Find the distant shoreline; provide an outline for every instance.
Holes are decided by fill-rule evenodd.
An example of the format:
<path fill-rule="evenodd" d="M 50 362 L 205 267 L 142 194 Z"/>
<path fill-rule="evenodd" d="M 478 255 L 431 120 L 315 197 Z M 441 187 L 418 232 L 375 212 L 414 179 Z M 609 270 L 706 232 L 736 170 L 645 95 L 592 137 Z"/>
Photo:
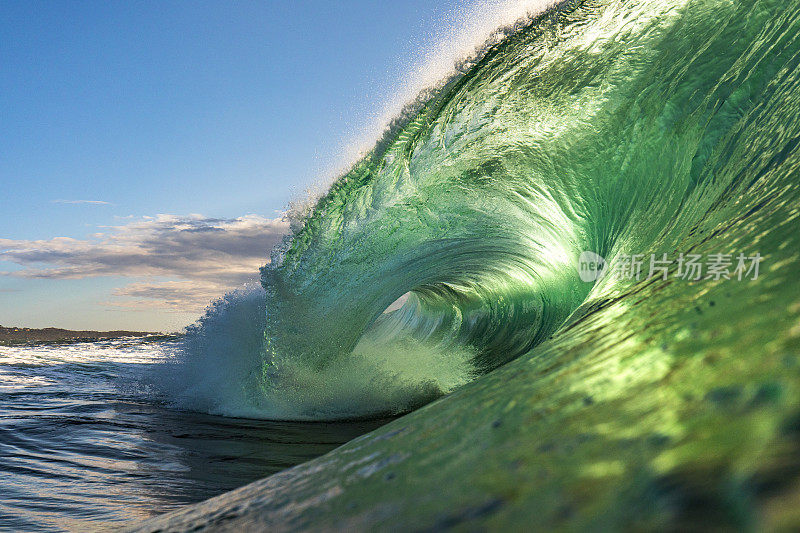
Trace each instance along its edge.
<path fill-rule="evenodd" d="M 0 345 L 28 344 L 36 343 L 81 342 L 116 339 L 126 337 L 173 337 L 177 334 L 166 334 L 162 332 L 148 332 L 119 330 L 115 331 L 95 331 L 89 330 L 79 331 L 56 328 L 44 328 L 40 329 L 19 327 L 8 327 L 0 326 Z"/>

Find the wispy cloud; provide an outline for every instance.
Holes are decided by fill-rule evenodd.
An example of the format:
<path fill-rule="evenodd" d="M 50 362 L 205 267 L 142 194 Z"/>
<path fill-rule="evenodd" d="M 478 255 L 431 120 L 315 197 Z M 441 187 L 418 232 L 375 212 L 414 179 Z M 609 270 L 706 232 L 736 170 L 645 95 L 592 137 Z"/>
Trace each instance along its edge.
<path fill-rule="evenodd" d="M 87 240 L 59 237 L 46 240 L 24 240 L 0 239 L 0 260 L 12 262 L 24 268 L 0 274 L 7 276 L 46 279 L 75 279 L 105 276 L 136 278 L 135 282 L 116 290 L 111 305 L 128 308 L 156 307 L 185 312 L 201 310 L 213 298 L 244 283 L 257 280 L 258 267 L 268 262 L 269 251 L 288 232 L 288 223 L 281 218 L 273 219 L 252 215 L 231 219 L 210 218 L 199 215 L 182 216 L 160 215 L 138 219 L 125 225 L 107 227 Z"/>
<path fill-rule="evenodd" d="M 63 204 L 79 204 L 100 205 L 114 205 L 109 202 L 96 200 L 72 200 L 58 199 L 53 201 L 50 203 Z"/>
<path fill-rule="evenodd" d="M 144 311 L 152 309 L 159 309 L 177 312 L 198 311 L 203 309 L 213 300 L 236 286 L 207 280 L 181 280 L 160 282 L 155 281 L 134 283 L 114 290 L 113 295 L 116 299 L 102 303 L 117 310 Z M 255 282 L 254 278 L 243 280 Z"/>

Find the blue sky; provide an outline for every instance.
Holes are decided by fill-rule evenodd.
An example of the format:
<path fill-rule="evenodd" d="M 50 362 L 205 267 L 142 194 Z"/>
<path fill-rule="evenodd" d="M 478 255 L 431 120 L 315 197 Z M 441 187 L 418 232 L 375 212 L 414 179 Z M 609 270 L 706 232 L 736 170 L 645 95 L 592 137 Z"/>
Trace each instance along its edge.
<path fill-rule="evenodd" d="M 460 3 L 453 1 L 352 2 L 0 2 L 0 124 L 0 182 L 3 192 L 0 213 L 0 324 L 38 327 L 176 329 L 195 319 L 206 300 L 225 285 L 240 283 L 284 230 L 272 220 L 290 201 L 341 160 L 341 153 L 381 109 Z M 190 241 L 187 236 L 208 236 L 229 231 L 237 244 L 195 257 L 199 266 L 238 261 L 228 277 L 210 269 L 194 274 L 192 250 L 208 244 L 208 239 Z"/>

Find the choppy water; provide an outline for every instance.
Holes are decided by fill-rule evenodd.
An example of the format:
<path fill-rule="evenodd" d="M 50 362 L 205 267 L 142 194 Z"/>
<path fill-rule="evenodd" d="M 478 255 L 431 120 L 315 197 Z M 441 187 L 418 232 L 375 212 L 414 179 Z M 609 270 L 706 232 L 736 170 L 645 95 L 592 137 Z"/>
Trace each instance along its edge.
<path fill-rule="evenodd" d="M 0 531 L 90 530 L 126 524 L 194 502 L 200 501 L 322 454 L 360 434 L 380 425 L 382 421 L 329 424 L 274 422 L 220 417 L 168 409 L 142 379 L 150 376 L 157 362 L 175 350 L 175 344 L 130 339 L 92 343 L 6 347 L 0 347 Z"/>

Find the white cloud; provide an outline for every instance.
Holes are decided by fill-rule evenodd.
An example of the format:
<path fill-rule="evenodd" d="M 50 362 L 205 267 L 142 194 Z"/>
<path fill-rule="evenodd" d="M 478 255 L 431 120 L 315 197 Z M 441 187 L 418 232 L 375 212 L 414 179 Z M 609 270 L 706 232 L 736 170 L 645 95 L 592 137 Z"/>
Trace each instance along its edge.
<path fill-rule="evenodd" d="M 52 203 L 63 204 L 80 204 L 101 205 L 114 205 L 109 202 L 96 200 L 70 200 L 58 199 L 52 201 Z"/>
<path fill-rule="evenodd" d="M 149 282 L 139 282 L 115 289 L 113 294 L 117 299 L 103 303 L 113 309 L 135 311 L 153 309 L 157 309 L 184 313 L 188 311 L 199 311 L 205 308 L 210 302 L 235 286 L 202 280 L 179 280 L 181 281 Z"/>
<path fill-rule="evenodd" d="M 288 231 L 288 222 L 281 218 L 273 219 L 252 215 L 231 219 L 218 219 L 195 215 L 185 216 L 160 215 L 139 219 L 124 225 L 103 227 L 104 231 L 84 240 L 62 237 L 45 240 L 22 240 L 0 239 L 0 260 L 19 264 L 23 269 L 0 273 L 6 276 L 46 279 L 75 279 L 105 276 L 137 278 L 134 283 L 117 289 L 113 294 L 117 299 L 106 304 L 124 308 L 158 308 L 184 312 L 202 310 L 208 302 L 226 291 L 258 278 L 258 268 L 268 262 L 269 252 Z"/>

